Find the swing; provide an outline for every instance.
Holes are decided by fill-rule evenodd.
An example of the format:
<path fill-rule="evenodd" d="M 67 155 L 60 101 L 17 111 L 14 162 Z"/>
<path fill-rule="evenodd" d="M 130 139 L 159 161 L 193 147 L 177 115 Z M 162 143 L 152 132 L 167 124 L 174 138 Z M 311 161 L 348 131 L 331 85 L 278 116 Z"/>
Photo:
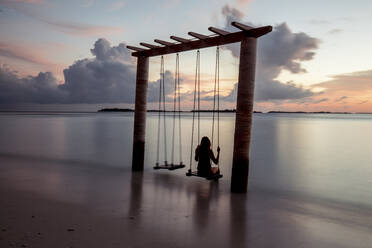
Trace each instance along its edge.
<path fill-rule="evenodd" d="M 198 144 L 200 141 L 200 82 L 200 50 L 197 51 L 196 66 L 195 81 L 194 98 L 193 109 L 192 130 L 191 143 L 190 160 L 189 169 L 185 176 L 195 176 L 204 178 L 208 180 L 217 180 L 223 177 L 221 173 L 220 175 L 219 160 L 217 164 L 218 173 L 214 174 L 211 174 L 207 176 L 201 175 L 196 171 L 192 171 L 193 152 L 194 130 L 195 114 L 197 111 L 197 116 L 198 126 L 197 124 L 198 132 Z M 219 103 L 219 48 L 217 45 L 216 51 L 216 55 L 215 78 L 214 87 L 213 106 L 212 129 L 212 137 L 211 146 L 213 151 L 214 134 L 215 120 L 215 112 L 217 112 L 217 147 L 219 147 Z M 217 95 L 217 105 L 216 103 L 216 94 Z M 216 111 L 216 104 L 218 109 Z M 197 100 L 197 105 L 195 104 Z"/>
<path fill-rule="evenodd" d="M 175 78 L 174 89 L 173 114 L 173 122 L 172 145 L 171 162 L 172 163 L 168 164 L 167 157 L 167 139 L 166 124 L 165 117 L 166 119 L 165 96 L 165 80 L 164 63 L 164 59 L 161 55 L 160 77 L 159 88 L 159 95 L 158 118 L 158 122 L 157 145 L 157 153 L 156 164 L 153 168 L 156 170 L 161 169 L 175 170 L 176 169 L 184 168 L 185 166 L 182 162 L 182 156 L 181 121 L 181 114 L 180 91 L 179 63 L 179 55 L 177 52 L 176 59 L 176 63 Z M 179 154 L 180 160 L 179 164 L 175 164 L 174 161 L 175 134 L 176 118 L 176 112 L 178 112 L 179 140 Z M 160 141 L 160 136 L 161 116 L 163 116 L 164 138 L 164 159 L 165 157 L 164 165 L 159 165 Z M 178 102 L 178 111 L 176 111 L 176 106 Z M 163 109 L 160 108 L 163 107 Z"/>

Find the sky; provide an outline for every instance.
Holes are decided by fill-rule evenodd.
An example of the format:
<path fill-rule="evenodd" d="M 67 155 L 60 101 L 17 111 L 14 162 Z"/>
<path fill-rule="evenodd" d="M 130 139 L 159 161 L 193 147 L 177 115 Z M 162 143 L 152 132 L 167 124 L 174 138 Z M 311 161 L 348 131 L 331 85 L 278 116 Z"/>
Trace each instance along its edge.
<path fill-rule="evenodd" d="M 300 1 L 296 0 L 216 0 L 212 1 L 192 0 L 157 0 L 152 1 L 112 0 L 108 1 L 88 0 L 63 1 L 51 0 L 0 0 L 0 110 L 67 110 L 94 111 L 104 107 L 133 107 L 135 87 L 136 60 L 125 45 L 139 46 L 140 42 L 154 43 L 154 39 L 168 40 L 171 35 L 188 38 L 187 32 L 192 31 L 209 35 L 208 27 L 213 26 L 233 32 L 238 30 L 230 25 L 231 21 L 237 21 L 257 27 L 268 25 L 273 26 L 273 31 L 258 40 L 254 110 L 362 112 L 372 112 L 372 35 L 368 28 L 372 25 L 372 2 L 365 0 Z M 236 84 L 238 80 L 239 44 L 221 46 L 220 58 L 221 108 L 236 108 Z M 211 109 L 216 48 L 201 49 L 201 72 L 202 108 Z M 180 53 L 180 62 L 182 105 L 185 110 L 191 108 L 194 82 L 196 51 Z M 157 108 L 160 56 L 150 58 L 148 100 L 149 108 Z M 164 56 L 167 101 L 169 110 L 172 104 L 175 62 L 175 54 Z"/>

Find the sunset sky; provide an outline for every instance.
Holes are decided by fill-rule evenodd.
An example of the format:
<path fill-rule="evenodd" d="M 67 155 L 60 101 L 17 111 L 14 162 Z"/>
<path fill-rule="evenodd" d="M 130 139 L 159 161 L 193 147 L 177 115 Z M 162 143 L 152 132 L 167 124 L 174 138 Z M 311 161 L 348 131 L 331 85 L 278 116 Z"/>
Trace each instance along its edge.
<path fill-rule="evenodd" d="M 211 26 L 237 32 L 230 24 L 234 20 L 254 26 L 273 25 L 273 32 L 259 39 L 255 100 L 255 110 L 322 111 L 372 112 L 372 35 L 370 31 L 372 24 L 372 1 L 364 0 L 297 1 L 293 0 L 235 0 L 231 1 L 171 0 L 142 1 L 122 0 L 105 1 L 91 0 L 59 1 L 55 0 L 0 0 L 0 110 L 96 110 L 102 107 L 133 107 L 134 96 L 136 60 L 125 45 L 139 46 L 139 42 L 153 43 L 154 39 L 169 40 L 170 34 L 188 38 L 187 32 L 191 31 L 211 35 L 207 28 Z M 235 108 L 235 86 L 238 77 L 239 45 L 221 46 L 221 108 Z M 182 81 L 183 104 L 185 109 L 190 109 L 195 65 L 195 51 L 180 53 L 180 66 Z M 201 49 L 201 59 L 203 108 L 210 108 L 211 102 L 208 97 L 213 87 L 215 48 Z M 150 61 L 149 108 L 153 108 L 157 97 L 160 57 L 152 57 Z M 175 65 L 175 55 L 166 55 L 165 62 L 168 95 L 172 97 L 173 74 Z"/>

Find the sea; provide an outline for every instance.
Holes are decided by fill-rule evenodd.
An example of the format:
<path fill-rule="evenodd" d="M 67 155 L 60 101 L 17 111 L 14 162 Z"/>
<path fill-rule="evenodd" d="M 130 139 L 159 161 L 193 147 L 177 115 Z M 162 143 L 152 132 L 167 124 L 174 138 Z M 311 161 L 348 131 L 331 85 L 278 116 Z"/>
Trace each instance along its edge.
<path fill-rule="evenodd" d="M 372 114 L 306 114 L 284 113 L 255 113 L 253 122 L 250 157 L 249 188 L 259 188 L 270 191 L 313 197 L 324 200 L 372 208 Z M 120 113 L 76 112 L 1 112 L 0 117 L 0 157 L 20 157 L 29 159 L 31 168 L 34 160 L 62 161 L 65 166 L 102 167 L 115 167 L 130 171 L 131 165 L 133 130 L 133 112 Z M 147 113 L 145 156 L 145 171 L 153 170 L 156 162 L 177 164 L 181 162 L 187 166 L 183 169 L 166 172 L 184 175 L 188 168 L 196 169 L 196 162 L 190 160 L 200 138 L 204 136 L 212 137 L 213 128 L 213 150 L 219 145 L 221 149 L 221 154 L 219 166 L 224 178 L 220 180 L 230 181 L 231 173 L 235 118 L 235 113 L 221 113 L 218 121 L 214 120 L 215 125 L 212 129 L 213 118 L 212 113 L 201 113 L 200 119 L 194 118 L 194 132 L 192 132 L 193 114 L 185 112 L 175 119 L 172 113 L 168 113 L 159 122 L 158 113 Z"/>

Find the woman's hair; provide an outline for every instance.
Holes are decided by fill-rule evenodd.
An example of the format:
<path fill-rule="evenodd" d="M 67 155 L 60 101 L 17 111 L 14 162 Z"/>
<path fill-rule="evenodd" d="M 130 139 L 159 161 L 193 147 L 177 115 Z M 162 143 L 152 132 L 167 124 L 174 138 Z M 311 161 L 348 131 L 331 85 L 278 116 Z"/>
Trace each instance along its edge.
<path fill-rule="evenodd" d="M 210 149 L 211 143 L 208 137 L 207 136 L 203 136 L 205 137 L 202 137 L 201 141 L 200 146 L 202 149 Z"/>

